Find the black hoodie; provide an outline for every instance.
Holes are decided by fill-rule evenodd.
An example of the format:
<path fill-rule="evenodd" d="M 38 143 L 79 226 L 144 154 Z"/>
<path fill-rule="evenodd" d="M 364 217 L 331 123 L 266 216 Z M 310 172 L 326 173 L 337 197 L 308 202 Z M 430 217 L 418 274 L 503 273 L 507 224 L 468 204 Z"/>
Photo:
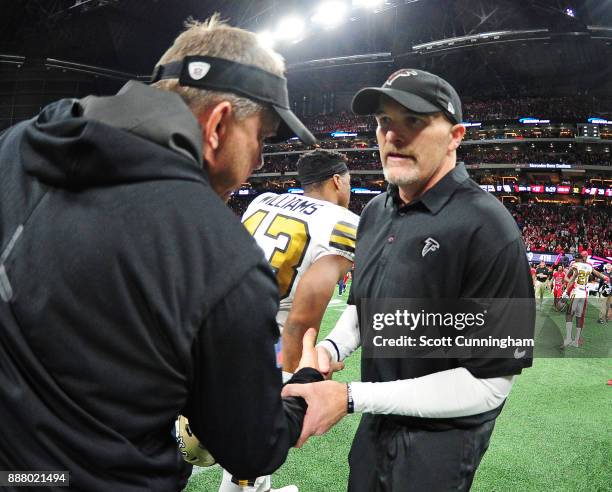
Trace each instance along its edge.
<path fill-rule="evenodd" d="M 275 364 L 274 344 L 279 335 L 275 319 L 278 303 L 277 285 L 263 255 L 247 232 L 211 188 L 202 167 L 200 129 L 192 114 L 177 95 L 130 82 L 114 97 L 61 100 L 46 107 L 35 119 L 16 125 L 0 135 L 0 423 L 0 470 L 69 470 L 73 490 L 168 491 L 181 489 L 184 466 L 170 431 L 178 413 L 186 414 L 197 436 L 227 470 L 244 478 L 269 473 L 281 465 L 299 435 L 304 408 L 303 401 L 280 399 L 281 375 Z"/>

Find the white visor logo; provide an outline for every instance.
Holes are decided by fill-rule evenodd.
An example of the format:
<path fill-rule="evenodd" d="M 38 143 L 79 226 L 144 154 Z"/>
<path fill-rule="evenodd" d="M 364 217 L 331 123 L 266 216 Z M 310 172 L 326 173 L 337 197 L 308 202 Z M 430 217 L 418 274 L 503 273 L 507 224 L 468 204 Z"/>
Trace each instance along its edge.
<path fill-rule="evenodd" d="M 208 72 L 210 68 L 210 64 L 203 62 L 193 62 L 189 63 L 188 70 L 190 77 L 195 80 L 199 80 L 203 78 Z"/>

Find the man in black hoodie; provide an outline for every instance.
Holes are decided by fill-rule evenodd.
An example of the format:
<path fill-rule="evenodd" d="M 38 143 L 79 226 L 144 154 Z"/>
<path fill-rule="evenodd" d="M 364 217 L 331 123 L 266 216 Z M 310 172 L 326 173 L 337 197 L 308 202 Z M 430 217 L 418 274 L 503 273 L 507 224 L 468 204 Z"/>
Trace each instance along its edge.
<path fill-rule="evenodd" d="M 215 16 L 205 23 L 191 25 L 161 59 L 154 74 L 155 88 L 130 81 L 116 96 L 57 101 L 43 109 L 37 117 L 14 126 L 0 136 L 0 420 L 4 426 L 0 443 L 0 470 L 67 470 L 74 490 L 179 491 L 187 474 L 170 431 L 179 412 L 189 418 L 193 432 L 227 470 L 244 478 L 268 474 L 280 466 L 300 434 L 305 406 L 303 399 L 281 399 L 281 374 L 275 363 L 274 343 L 280 337 L 275 319 L 279 303 L 275 279 L 259 248 L 223 202 L 260 164 L 262 140 L 275 131 L 279 119 L 309 145 L 315 139 L 289 110 L 282 60 L 275 53 L 257 45 L 255 35 L 223 24 Z M 306 368 L 295 374 L 292 383 L 320 380 L 319 372 Z M 238 402 L 257 401 L 246 413 Z"/>

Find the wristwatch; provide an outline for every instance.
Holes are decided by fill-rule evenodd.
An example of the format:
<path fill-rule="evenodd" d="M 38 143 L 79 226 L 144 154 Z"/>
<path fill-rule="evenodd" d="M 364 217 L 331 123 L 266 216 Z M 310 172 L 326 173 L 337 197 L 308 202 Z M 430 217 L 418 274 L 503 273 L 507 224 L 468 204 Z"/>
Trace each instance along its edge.
<path fill-rule="evenodd" d="M 347 383 L 347 414 L 351 414 L 354 413 L 354 402 L 353 398 L 352 393 L 351 383 Z"/>

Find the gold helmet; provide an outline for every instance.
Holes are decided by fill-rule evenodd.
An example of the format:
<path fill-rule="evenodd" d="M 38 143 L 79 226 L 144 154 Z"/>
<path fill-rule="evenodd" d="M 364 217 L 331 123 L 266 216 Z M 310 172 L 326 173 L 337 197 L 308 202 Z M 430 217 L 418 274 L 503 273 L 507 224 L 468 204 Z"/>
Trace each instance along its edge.
<path fill-rule="evenodd" d="M 176 424 L 176 439 L 178 444 L 178 448 L 184 459 L 188 463 L 202 467 L 208 467 L 213 465 L 217 462 L 210 453 L 200 442 L 191 429 L 187 418 L 179 414 Z"/>

